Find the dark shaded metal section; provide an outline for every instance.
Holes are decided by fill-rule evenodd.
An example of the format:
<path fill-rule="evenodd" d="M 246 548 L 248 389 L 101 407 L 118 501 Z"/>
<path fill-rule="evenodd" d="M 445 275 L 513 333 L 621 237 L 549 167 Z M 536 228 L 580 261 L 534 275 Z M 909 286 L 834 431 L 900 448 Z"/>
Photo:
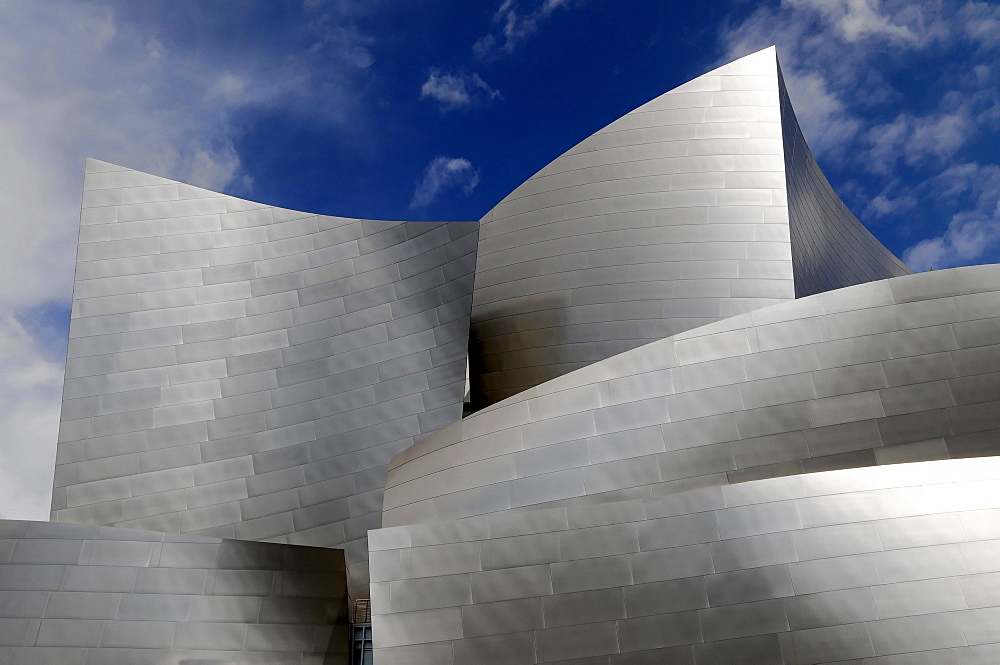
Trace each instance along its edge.
<path fill-rule="evenodd" d="M 788 208 L 796 298 L 802 297 L 863 283 L 912 273 L 910 269 L 877 240 L 851 212 L 833 189 L 813 157 L 800 129 L 779 68 L 779 87 L 788 202 Z"/>
<path fill-rule="evenodd" d="M 133 665 L 174 665 L 194 663 L 337 665 L 349 663 L 346 570 L 343 550 L 172 535 L 104 527 L 0 520 L 0 660 L 5 663 L 79 665 L 126 663 Z"/>

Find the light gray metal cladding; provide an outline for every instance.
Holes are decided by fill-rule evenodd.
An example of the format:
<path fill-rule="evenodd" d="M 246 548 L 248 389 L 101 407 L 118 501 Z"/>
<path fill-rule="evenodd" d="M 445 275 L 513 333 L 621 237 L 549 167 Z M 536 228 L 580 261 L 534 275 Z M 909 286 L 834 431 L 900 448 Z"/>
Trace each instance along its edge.
<path fill-rule="evenodd" d="M 757 310 L 652 343 L 555 379 L 475 414 L 396 455 L 390 467 L 383 521 L 385 526 L 452 520 L 475 515 L 552 504 L 609 501 L 661 495 L 698 487 L 807 472 L 900 462 L 1000 454 L 1000 326 L 995 315 L 1000 305 L 1000 264 L 919 273 L 842 289 Z"/>
<path fill-rule="evenodd" d="M 171 535 L 103 527 L 4 520 L 0 522 L 0 662 L 18 665 L 104 665 L 112 663 L 135 665 L 176 665 L 198 663 L 328 665 L 348 663 L 345 564 L 342 550 Z"/>
<path fill-rule="evenodd" d="M 359 596 L 367 595 L 366 530 L 380 526 L 386 465 L 393 454 L 462 415 L 478 223 L 385 222 L 328 217 L 265 206 L 90 159 L 87 170 L 52 510 L 52 520 L 345 548 Z"/>
<path fill-rule="evenodd" d="M 476 408 L 491 404 L 571 371 L 651 341 L 786 299 L 908 273 L 908 269 L 865 230 L 835 194 L 806 147 L 782 84 L 773 46 L 709 72 L 645 104 L 581 142 L 520 186 L 482 219 L 472 323 L 472 399 Z"/>
<path fill-rule="evenodd" d="M 473 312 L 471 355 L 473 402 L 483 407 L 590 363 L 709 322 L 794 297 L 775 51 L 772 47 L 711 71 L 641 106 L 578 144 L 521 185 L 482 219 Z"/>
<path fill-rule="evenodd" d="M 850 211 L 834 191 L 818 166 L 801 132 L 779 69 L 779 83 L 789 218 L 796 297 L 801 297 L 862 283 L 911 273 L 910 269 L 883 246 Z"/>
<path fill-rule="evenodd" d="M 381 665 L 410 663 L 518 665 L 559 661 L 604 665 L 667 663 L 681 665 L 816 665 L 835 662 L 976 665 L 1000 662 L 1000 458 L 928 462 L 825 472 L 704 489 L 658 498 L 485 516 L 453 522 L 382 529 L 371 533 L 373 622 L 377 662 Z"/>

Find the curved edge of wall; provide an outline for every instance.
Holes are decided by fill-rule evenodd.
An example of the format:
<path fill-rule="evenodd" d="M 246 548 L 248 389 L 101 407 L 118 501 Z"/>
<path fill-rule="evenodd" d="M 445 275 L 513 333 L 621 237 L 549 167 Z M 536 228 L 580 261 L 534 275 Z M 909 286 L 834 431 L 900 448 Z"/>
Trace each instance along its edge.
<path fill-rule="evenodd" d="M 851 212 L 835 192 L 815 160 L 799 126 L 779 68 L 778 74 L 788 200 L 789 219 L 796 297 L 802 297 L 863 283 L 912 273 L 910 269 L 884 246 Z"/>
<path fill-rule="evenodd" d="M 910 273 L 909 269 L 893 255 L 851 214 L 820 170 L 800 132 L 780 72 L 774 46 L 710 71 L 630 112 L 576 145 L 523 183 L 482 219 L 472 321 L 472 398 L 475 409 L 495 403 L 554 378 L 651 341 L 784 300 Z"/>
<path fill-rule="evenodd" d="M 104 665 L 111 662 L 138 665 L 177 665 L 194 662 L 261 663 L 348 663 L 347 598 L 343 550 L 160 534 L 106 527 L 0 520 L 0 660 L 20 664 Z"/>
<path fill-rule="evenodd" d="M 472 321 L 473 405 L 478 409 L 581 367 L 654 340 L 763 306 L 794 297 L 775 48 L 771 47 L 728 64 L 684 84 L 630 112 L 576 145 L 519 186 L 482 219 Z"/>
<path fill-rule="evenodd" d="M 762 309 L 655 342 L 550 381 L 444 429 L 393 458 L 386 488 L 384 522 L 386 526 L 452 520 L 475 515 L 564 503 L 596 502 L 649 497 L 705 486 L 831 469 L 1000 453 L 1000 327 L 995 316 L 1000 304 L 1000 265 L 985 265 L 915 274 L 846 288 Z"/>
<path fill-rule="evenodd" d="M 316 215 L 254 203 L 95 160 L 88 159 L 52 509 L 52 520 L 345 548 L 358 595 L 366 595 L 366 530 L 379 526 L 386 467 L 392 455 L 462 415 L 478 223 L 377 222 Z"/>

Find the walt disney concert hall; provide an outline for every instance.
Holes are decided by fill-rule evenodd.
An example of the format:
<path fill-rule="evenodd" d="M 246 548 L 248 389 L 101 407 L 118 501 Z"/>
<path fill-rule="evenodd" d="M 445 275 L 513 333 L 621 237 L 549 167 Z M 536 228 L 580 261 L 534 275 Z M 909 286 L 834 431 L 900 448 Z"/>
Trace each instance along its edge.
<path fill-rule="evenodd" d="M 0 521 L 0 664 L 189 665 L 195 664 L 562 665 L 993 665 L 1000 655 L 1000 265 L 913 273 L 868 232 L 834 193 L 803 140 L 772 47 L 727 64 L 648 102 L 582 141 L 532 176 L 477 222 L 393 222 L 330 217 L 261 205 L 92 159 L 87 162 L 51 522 Z"/>

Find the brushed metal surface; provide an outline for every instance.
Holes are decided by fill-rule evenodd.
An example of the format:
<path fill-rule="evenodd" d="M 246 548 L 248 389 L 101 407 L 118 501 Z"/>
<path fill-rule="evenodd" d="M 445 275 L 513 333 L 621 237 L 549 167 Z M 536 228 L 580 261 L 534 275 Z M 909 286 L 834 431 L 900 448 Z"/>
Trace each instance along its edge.
<path fill-rule="evenodd" d="M 444 597 L 428 594 L 418 606 L 410 595 L 397 598 L 392 588 L 413 581 L 430 588 L 438 580 L 454 580 L 450 565 L 434 570 L 387 569 L 372 590 L 391 589 L 373 617 L 377 662 L 398 663 L 432 649 L 444 663 L 459 663 L 460 644 L 492 634 L 494 644 L 508 644 L 516 655 L 498 656 L 500 662 L 539 663 L 578 657 L 596 663 L 694 662 L 813 664 L 884 658 L 889 662 L 939 662 L 943 651 L 957 663 L 975 663 L 1000 649 L 996 618 L 1000 611 L 1000 521 L 1000 458 L 991 457 L 848 469 L 753 481 L 728 488 L 716 487 L 629 502 L 616 519 L 604 510 L 606 538 L 582 560 L 580 549 L 558 549 L 558 558 L 544 562 L 512 561 L 500 568 L 479 571 L 474 565 L 498 542 L 549 537 L 570 543 L 591 543 L 595 527 L 572 528 L 569 517 L 596 513 L 613 504 L 576 506 L 472 517 L 448 523 L 464 554 L 460 579 L 472 578 L 472 594 L 444 606 Z M 385 528 L 370 533 L 372 553 L 404 559 L 437 548 L 414 545 L 428 529 L 442 535 L 439 525 L 428 523 Z M 466 619 L 446 636 L 414 628 L 449 607 Z M 675 520 L 696 520 L 722 527 L 678 540 L 686 524 Z M 538 512 L 561 515 L 539 533 Z M 485 533 L 502 518 L 503 538 Z M 639 531 L 638 547 L 628 536 Z M 732 497 L 722 491 L 740 488 Z M 659 557 L 665 565 L 650 566 Z"/>
<path fill-rule="evenodd" d="M 470 416 L 399 453 L 391 463 L 385 499 L 384 525 L 451 520 L 510 509 L 659 496 L 696 487 L 838 468 L 1000 454 L 997 413 L 1000 407 L 996 368 L 1000 361 L 1000 327 L 991 324 L 996 312 L 971 306 L 973 302 L 1000 302 L 1000 268 L 990 264 L 910 275 L 844 288 L 761 309 L 654 342 L 555 379 Z M 755 536 L 756 523 L 774 524 L 774 516 L 757 517 L 750 509 L 719 526 L 733 537 Z M 802 515 L 817 527 L 824 516 Z M 958 362 L 972 351 L 978 362 Z M 911 287 L 918 283 L 925 289 L 923 297 Z"/>
<path fill-rule="evenodd" d="M 346 566 L 342 550 L 238 541 L 95 526 L 1 520 L 0 540 L 8 551 L 0 560 L 0 656 L 9 663 L 62 663 L 84 665 L 103 663 L 134 663 L 156 665 L 187 662 L 275 663 L 348 663 Z"/>
<path fill-rule="evenodd" d="M 478 224 L 386 222 L 328 217 L 260 205 L 95 160 L 88 161 L 52 513 L 52 520 L 344 548 L 351 566 L 352 591 L 361 598 L 368 594 L 366 530 L 379 527 L 384 473 L 390 457 L 430 432 L 461 417 L 465 383 L 468 329 Z"/>
<path fill-rule="evenodd" d="M 521 185 L 477 223 L 384 222 L 324 217 L 254 203 L 88 159 L 52 512 L 53 524 L 0 522 L 0 662 L 340 662 L 345 595 L 370 596 L 378 663 L 776 663 L 985 663 L 1000 659 L 1000 341 L 1000 269 L 989 265 L 913 275 L 850 214 L 819 170 L 799 130 L 772 46 L 670 90 L 584 140 Z M 477 412 L 460 420 L 469 389 Z"/>
<path fill-rule="evenodd" d="M 865 229 L 832 190 L 804 143 L 781 77 L 773 46 L 713 70 L 641 106 L 588 137 L 529 178 L 481 219 L 471 334 L 471 382 L 473 407 L 485 407 L 569 372 L 656 340 L 777 302 L 911 272 Z"/>

